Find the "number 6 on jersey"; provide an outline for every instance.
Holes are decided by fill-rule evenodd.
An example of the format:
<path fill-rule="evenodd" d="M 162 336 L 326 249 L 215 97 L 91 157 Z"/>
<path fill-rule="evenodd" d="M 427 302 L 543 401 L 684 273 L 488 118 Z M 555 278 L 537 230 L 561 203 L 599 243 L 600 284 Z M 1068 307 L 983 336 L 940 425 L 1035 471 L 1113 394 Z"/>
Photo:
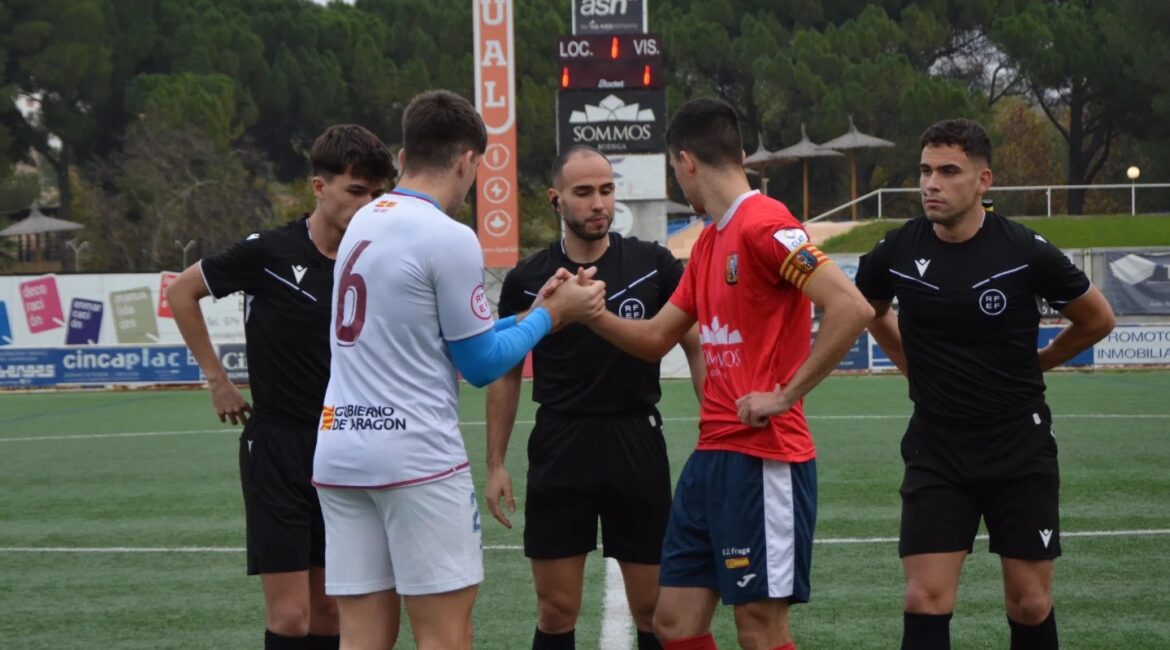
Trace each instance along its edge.
<path fill-rule="evenodd" d="M 335 331 L 339 346 L 353 346 L 360 334 L 364 324 L 367 295 L 367 289 L 365 279 L 353 270 L 358 258 L 371 243 L 371 240 L 361 240 L 352 250 L 345 260 L 337 286 L 337 302 L 335 322 Z"/>

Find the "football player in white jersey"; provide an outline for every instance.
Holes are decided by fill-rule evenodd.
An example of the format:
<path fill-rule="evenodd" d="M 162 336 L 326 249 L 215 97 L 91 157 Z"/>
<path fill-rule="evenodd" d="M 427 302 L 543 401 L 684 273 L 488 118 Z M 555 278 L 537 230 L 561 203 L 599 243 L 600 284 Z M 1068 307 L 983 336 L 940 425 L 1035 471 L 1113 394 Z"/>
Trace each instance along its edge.
<path fill-rule="evenodd" d="M 396 190 L 356 213 L 340 245 L 333 294 L 332 363 L 314 461 L 313 480 L 319 491 L 326 528 L 326 591 L 338 600 L 343 649 L 385 649 L 393 638 L 387 616 L 398 593 L 404 598 L 418 648 L 471 648 L 471 611 L 483 572 L 479 515 L 467 457 L 458 427 L 456 370 L 476 386 L 486 385 L 516 365 L 543 336 L 566 323 L 590 319 L 604 311 L 604 282 L 591 281 L 591 271 L 568 277 L 563 270 L 541 291 L 542 300 L 526 313 L 495 322 L 484 291 L 482 252 L 472 230 L 450 218 L 464 202 L 488 140 L 483 122 L 468 101 L 448 91 L 430 91 L 414 98 L 404 113 L 400 182 Z"/>

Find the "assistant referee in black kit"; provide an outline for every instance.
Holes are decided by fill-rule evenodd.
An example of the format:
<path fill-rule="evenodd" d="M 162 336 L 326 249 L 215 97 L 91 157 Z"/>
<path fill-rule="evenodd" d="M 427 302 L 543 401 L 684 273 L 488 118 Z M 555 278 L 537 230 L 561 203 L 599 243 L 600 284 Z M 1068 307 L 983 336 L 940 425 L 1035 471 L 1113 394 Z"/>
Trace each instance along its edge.
<path fill-rule="evenodd" d="M 1001 556 L 1006 609 L 1013 649 L 1058 647 L 1052 589 L 1054 559 L 1061 554 L 1057 446 L 1042 375 L 1105 337 L 1115 324 L 1112 312 L 1105 298 L 1059 249 L 1030 229 L 983 209 L 980 200 L 992 184 L 990 139 L 982 127 L 969 119 L 952 119 L 930 126 L 921 137 L 920 188 L 925 215 L 891 232 L 862 258 L 855 282 L 876 309 L 870 333 L 907 378 L 914 411 L 900 447 L 905 464 L 899 549 L 906 579 L 903 649 L 949 649 L 949 623 L 956 599 L 962 563 L 971 550 L 981 517 L 988 528 L 991 551 Z M 1071 322 L 1045 349 L 1037 350 L 1041 297 Z M 899 308 L 896 315 L 889 307 L 896 297 Z"/>
<path fill-rule="evenodd" d="M 598 519 L 601 523 L 604 555 L 619 561 L 640 648 L 659 648 L 651 629 L 657 595 L 661 548 L 671 505 L 671 483 L 661 417 L 655 407 L 661 396 L 658 363 L 646 363 L 614 348 L 583 325 L 571 325 L 545 338 L 534 350 L 533 398 L 540 406 L 529 442 L 524 538 L 525 553 L 531 561 L 538 602 L 538 618 L 533 649 L 574 648 L 574 629 L 581 605 L 586 554 L 596 548 Z M 614 211 L 615 187 L 612 167 L 604 155 L 589 146 L 576 146 L 563 152 L 554 162 L 549 201 L 564 225 L 564 238 L 520 262 L 505 278 L 498 309 L 502 318 L 528 309 L 543 285 L 560 268 L 575 273 L 582 267 L 596 266 L 596 279 L 606 282 L 608 309 L 624 318 L 650 319 L 668 302 L 683 273 L 683 266 L 663 246 L 610 232 Z M 489 475 L 484 497 L 492 514 L 506 526 L 511 526 L 498 501 L 503 497 L 514 511 L 510 478 L 503 463 L 519 400 L 522 367 L 518 367 L 489 387 L 487 406 Z M 696 331 L 682 340 L 698 396 L 706 369 Z"/>
<path fill-rule="evenodd" d="M 382 194 L 394 174 L 391 153 L 375 135 L 358 125 L 335 125 L 319 136 L 311 147 L 312 187 L 318 203 L 312 214 L 279 228 L 252 234 L 222 253 L 207 257 L 182 272 L 167 292 L 178 329 L 207 378 L 213 405 L 221 421 L 246 424 L 240 440 L 240 469 L 245 507 L 248 575 L 261 575 L 266 609 L 266 650 L 333 650 L 339 647 L 336 605 L 324 592 L 324 526 L 316 491 L 310 483 L 317 428 L 329 376 L 333 273 L 337 248 L 353 213 Z M 245 329 L 249 378 L 253 402 L 250 406 L 228 379 L 211 343 L 198 301 L 209 294 L 219 298 L 238 291 L 246 292 Z"/>

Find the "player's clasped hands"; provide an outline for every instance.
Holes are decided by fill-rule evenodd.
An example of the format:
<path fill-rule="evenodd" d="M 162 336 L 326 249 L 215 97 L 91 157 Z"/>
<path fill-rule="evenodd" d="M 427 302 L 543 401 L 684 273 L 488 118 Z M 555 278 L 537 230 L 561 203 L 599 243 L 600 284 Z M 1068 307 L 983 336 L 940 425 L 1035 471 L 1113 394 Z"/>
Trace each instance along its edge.
<path fill-rule="evenodd" d="M 774 390 L 765 392 L 757 391 L 740 397 L 736 401 L 738 416 L 741 421 L 751 427 L 758 428 L 766 426 L 771 417 L 788 410 L 792 405 L 782 390 L 780 384 L 776 384 Z"/>
<path fill-rule="evenodd" d="M 569 323 L 589 321 L 600 316 L 605 310 L 605 282 L 593 279 L 597 267 L 581 268 L 576 275 L 562 268 L 557 270 L 540 291 L 534 306 L 543 304 L 553 317 L 555 330 Z"/>

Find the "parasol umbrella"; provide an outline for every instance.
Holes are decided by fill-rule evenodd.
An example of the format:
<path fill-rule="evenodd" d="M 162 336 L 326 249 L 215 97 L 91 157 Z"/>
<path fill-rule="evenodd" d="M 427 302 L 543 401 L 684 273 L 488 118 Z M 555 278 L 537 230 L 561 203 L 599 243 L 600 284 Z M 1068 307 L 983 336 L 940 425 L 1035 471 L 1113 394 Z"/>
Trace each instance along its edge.
<path fill-rule="evenodd" d="M 762 194 L 767 194 L 767 178 L 765 168 L 771 166 L 779 166 L 791 163 L 796 162 L 796 158 L 790 157 L 778 156 L 776 153 L 767 151 L 763 144 L 762 134 L 758 139 L 758 146 L 756 151 L 744 159 L 744 167 L 750 170 L 755 170 L 760 174 L 761 178 L 760 189 Z"/>
<path fill-rule="evenodd" d="M 69 231 L 84 228 L 83 224 L 73 222 L 44 215 L 37 204 L 33 204 L 30 208 L 28 217 L 1 230 L 0 236 L 19 238 L 19 245 L 22 250 L 28 251 L 35 250 L 38 260 L 42 254 L 50 233 Z"/>
<path fill-rule="evenodd" d="M 85 228 L 82 224 L 44 215 L 35 203 L 30 210 L 30 216 L 0 231 L 0 236 L 38 235 L 52 232 L 67 231 Z"/>
<path fill-rule="evenodd" d="M 856 128 L 851 114 L 848 119 L 849 125 L 849 131 L 845 134 L 822 144 L 824 148 L 849 151 L 851 171 L 851 200 L 856 200 L 857 196 L 856 175 L 855 150 L 863 148 L 892 147 L 896 143 L 863 133 Z M 857 220 L 857 204 L 852 204 L 852 219 Z"/>
<path fill-rule="evenodd" d="M 802 138 L 798 143 L 775 152 L 773 155 L 784 158 L 801 160 L 803 164 L 803 220 L 807 220 L 808 216 L 809 193 L 808 182 L 808 159 L 816 157 L 827 157 L 842 156 L 840 152 L 825 148 L 812 142 L 807 135 L 805 126 L 802 122 L 801 130 Z"/>

